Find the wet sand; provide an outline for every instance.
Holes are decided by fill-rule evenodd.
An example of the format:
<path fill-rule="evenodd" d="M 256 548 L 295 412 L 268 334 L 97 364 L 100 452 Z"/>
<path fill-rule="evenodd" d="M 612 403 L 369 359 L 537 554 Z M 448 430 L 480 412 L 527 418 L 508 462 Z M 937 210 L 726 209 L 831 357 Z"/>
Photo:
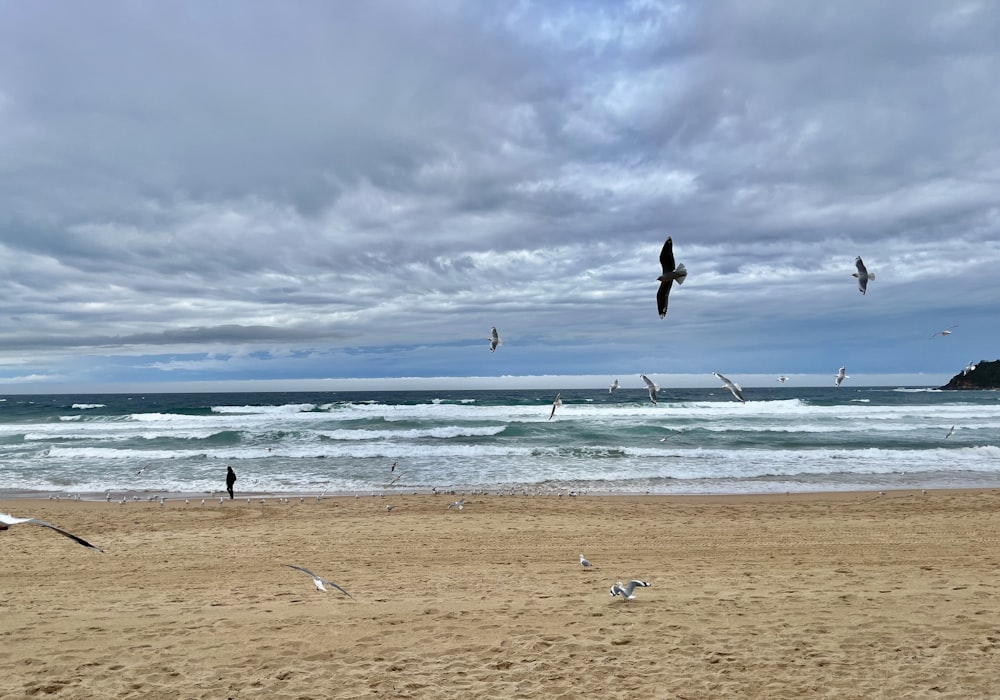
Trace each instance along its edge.
<path fill-rule="evenodd" d="M 261 502 L 169 499 L 166 504 L 0 499 L 0 511 L 42 518 L 104 547 L 103 555 L 41 527 L 19 525 L 0 533 L 0 697 L 111 698 L 784 698 L 1000 698 L 1000 490 L 721 497 L 527 497 L 467 496 L 464 510 L 445 509 L 457 497 L 411 494 Z M 340 584 L 355 597 L 315 591 L 309 577 L 282 564 L 302 565 Z M 629 602 L 608 596 L 611 583 L 635 577 L 651 582 Z M 596 566 L 585 572 L 577 561 L 582 551 Z"/>

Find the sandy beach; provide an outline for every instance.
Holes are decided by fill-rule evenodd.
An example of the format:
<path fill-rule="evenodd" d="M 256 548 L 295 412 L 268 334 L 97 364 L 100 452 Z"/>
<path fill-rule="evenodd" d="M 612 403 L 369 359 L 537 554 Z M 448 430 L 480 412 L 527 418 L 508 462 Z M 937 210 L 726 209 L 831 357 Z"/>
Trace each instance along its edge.
<path fill-rule="evenodd" d="M 103 555 L 39 526 L 19 525 L 0 533 L 0 696 L 75 698 L 792 698 L 1000 698 L 1000 490 L 718 497 L 564 497 L 466 496 L 464 510 L 445 508 L 458 496 L 404 495 L 293 499 L 291 503 L 207 500 L 119 503 L 17 499 L 0 500 L 0 511 L 45 519 L 106 549 Z M 315 590 L 309 577 L 282 564 L 302 565 L 342 585 L 355 598 Z M 611 584 L 633 577 L 651 582 L 629 602 L 608 596 Z M 591 571 L 579 567 L 581 551 L 595 564 Z"/>

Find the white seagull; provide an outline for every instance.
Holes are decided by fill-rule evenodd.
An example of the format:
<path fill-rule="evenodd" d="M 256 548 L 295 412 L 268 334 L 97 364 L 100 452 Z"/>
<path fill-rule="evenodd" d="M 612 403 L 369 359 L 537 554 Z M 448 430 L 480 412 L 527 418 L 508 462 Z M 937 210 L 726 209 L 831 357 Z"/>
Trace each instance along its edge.
<path fill-rule="evenodd" d="M 580 553 L 580 564 L 583 569 L 588 569 L 593 567 L 592 563 L 584 557 L 583 553 Z"/>
<path fill-rule="evenodd" d="M 324 586 L 324 584 L 331 586 L 342 592 L 348 597 L 353 599 L 353 597 L 343 588 L 334 582 L 327 580 L 304 568 L 298 566 L 284 564 L 288 567 L 302 572 L 312 577 L 314 585 L 315 585 L 318 591 L 326 592 L 327 590 Z"/>
<path fill-rule="evenodd" d="M 494 353 L 497 347 L 503 343 L 495 326 L 491 327 L 490 344 L 490 351 Z"/>
<path fill-rule="evenodd" d="M 658 385 L 657 385 L 644 374 L 640 374 L 640 377 L 648 389 L 650 399 L 653 404 L 657 404 L 657 393 L 659 389 Z"/>
<path fill-rule="evenodd" d="M 952 330 L 950 329 L 957 327 L 957 325 L 952 325 L 945 329 L 940 331 L 935 332 L 931 334 L 930 338 L 933 338 L 938 335 L 945 336 L 952 335 Z"/>
<path fill-rule="evenodd" d="M 781 375 L 777 377 L 777 381 L 778 381 L 783 384 L 787 381 L 788 381 L 788 377 L 784 375 Z"/>
<path fill-rule="evenodd" d="M 857 256 L 855 263 L 857 268 L 857 272 L 851 275 L 858 279 L 859 292 L 865 295 L 866 293 L 868 282 L 875 279 L 875 273 L 869 273 L 864 264 L 861 257 Z"/>
<path fill-rule="evenodd" d="M 672 248 L 672 238 L 668 237 L 663 246 L 660 253 L 660 259 L 662 274 L 657 278 L 660 283 L 656 296 L 658 311 L 660 318 L 664 318 L 667 313 L 669 294 L 673 283 L 676 279 L 678 286 L 685 281 L 687 274 L 684 264 L 675 265 L 675 261 Z"/>
<path fill-rule="evenodd" d="M 849 375 L 846 375 L 846 366 L 842 366 L 839 370 L 835 378 L 836 387 L 840 388 L 839 387 L 844 379 L 850 378 Z"/>
<path fill-rule="evenodd" d="M 964 368 L 962 372 L 963 376 L 965 376 L 972 372 L 976 370 L 977 366 L 973 361 L 969 361 L 971 362 Z"/>
<path fill-rule="evenodd" d="M 723 375 L 717 372 L 713 372 L 713 375 L 723 382 L 723 387 L 729 390 L 737 400 L 745 404 L 745 400 L 743 396 L 741 386 L 737 383 L 732 381 Z"/>
<path fill-rule="evenodd" d="M 3 527 L 1 529 L 7 529 L 7 527 L 14 525 L 28 523 L 38 525 L 52 530 L 86 547 L 92 548 L 103 553 L 103 549 L 94 545 L 80 537 L 57 527 L 47 522 L 33 518 L 21 518 L 0 512 L 0 523 Z"/>
<path fill-rule="evenodd" d="M 555 400 L 553 401 L 549 419 L 550 420 L 552 419 L 556 411 L 557 407 L 562 406 L 561 393 L 557 393 Z"/>
<path fill-rule="evenodd" d="M 613 393 L 615 391 L 619 388 L 619 382 L 617 378 L 616 378 L 609 388 L 609 393 Z"/>
<path fill-rule="evenodd" d="M 650 587 L 649 583 L 638 579 L 634 579 L 629 581 L 627 585 L 625 585 L 620 581 L 611 587 L 610 592 L 611 597 L 622 595 L 625 600 L 630 600 L 634 599 L 633 591 L 634 591 L 636 587 Z"/>
<path fill-rule="evenodd" d="M 464 499 L 461 499 L 449 504 L 447 507 L 449 510 L 454 507 L 461 511 L 464 507 Z"/>

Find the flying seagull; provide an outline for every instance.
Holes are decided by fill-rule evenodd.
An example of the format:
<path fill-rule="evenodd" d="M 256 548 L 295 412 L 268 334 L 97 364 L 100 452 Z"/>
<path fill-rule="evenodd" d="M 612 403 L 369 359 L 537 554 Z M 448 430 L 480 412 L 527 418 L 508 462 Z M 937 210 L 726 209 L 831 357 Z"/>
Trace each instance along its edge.
<path fill-rule="evenodd" d="M 461 511 L 464 507 L 464 499 L 461 499 L 449 504 L 447 507 L 449 510 L 454 507 Z"/>
<path fill-rule="evenodd" d="M 836 386 L 838 389 L 844 379 L 850 378 L 846 373 L 846 366 L 842 366 L 839 370 L 835 378 Z"/>
<path fill-rule="evenodd" d="M 619 388 L 619 382 L 617 378 L 616 378 L 609 388 L 609 393 L 613 393 L 615 391 Z"/>
<path fill-rule="evenodd" d="M 354 599 L 349 593 L 336 583 L 325 579 L 306 569 L 298 566 L 284 564 L 288 567 L 303 572 L 311 577 L 318 591 L 326 592 L 327 590 L 324 586 L 324 584 L 331 586 L 342 592 L 348 597 Z"/>
<path fill-rule="evenodd" d="M 557 407 L 562 405 L 561 397 L 561 393 L 557 393 L 556 397 L 552 404 L 552 408 L 550 413 L 549 420 L 551 420 L 555 413 Z"/>
<path fill-rule="evenodd" d="M 723 386 L 731 392 L 736 399 L 745 404 L 745 400 L 743 396 L 741 386 L 737 383 L 732 381 L 720 373 L 713 372 L 713 375 L 723 382 Z"/>
<path fill-rule="evenodd" d="M 634 599 L 633 591 L 634 591 L 636 587 L 649 587 L 650 583 L 640 580 L 634 579 L 629 581 L 627 585 L 625 585 L 620 581 L 611 587 L 610 592 L 611 597 L 619 596 L 619 595 L 623 596 L 625 600 L 630 600 Z"/>
<path fill-rule="evenodd" d="M 103 549 L 92 544 L 80 537 L 59 528 L 47 522 L 33 518 L 20 518 L 4 513 L 0 512 L 0 529 L 7 529 L 9 526 L 18 524 L 29 523 L 48 528 L 86 547 L 92 548 L 103 553 Z"/>
<path fill-rule="evenodd" d="M 855 263 L 857 268 L 857 272 L 851 275 L 858 279 L 859 292 L 865 295 L 866 293 L 868 282 L 875 279 L 875 273 L 869 273 L 864 264 L 861 257 L 857 256 Z"/>
<path fill-rule="evenodd" d="M 777 381 L 778 381 L 783 384 L 784 383 L 788 380 L 788 377 L 784 375 L 781 375 L 777 377 Z"/>
<path fill-rule="evenodd" d="M 973 361 L 969 361 L 971 362 L 964 368 L 962 372 L 963 376 L 965 376 L 972 372 L 976 370 L 977 366 Z"/>
<path fill-rule="evenodd" d="M 648 389 L 650 400 L 655 406 L 657 403 L 657 394 L 659 387 L 643 373 L 640 377 Z"/>
<path fill-rule="evenodd" d="M 675 261 L 672 248 L 672 238 L 668 237 L 663 246 L 660 253 L 660 259 L 662 274 L 657 278 L 660 282 L 656 297 L 659 316 L 663 319 L 667 313 L 669 293 L 675 279 L 679 285 L 685 281 L 687 274 L 684 264 L 675 265 Z"/>
<path fill-rule="evenodd" d="M 588 569 L 593 567 L 592 563 L 584 557 L 583 553 L 580 553 L 580 564 L 583 569 Z"/>
<path fill-rule="evenodd" d="M 945 440 L 951 437 L 954 432 L 955 428 L 955 424 L 954 426 L 953 424 L 945 436 Z"/>
<path fill-rule="evenodd" d="M 945 336 L 951 335 L 952 333 L 951 329 L 957 327 L 957 325 L 952 325 L 945 329 L 940 331 L 935 332 L 931 334 L 930 338 L 933 338 L 938 335 Z"/>
<path fill-rule="evenodd" d="M 502 344 L 502 341 L 497 330 L 495 326 L 491 327 L 490 344 L 490 351 L 494 353 L 498 346 Z"/>

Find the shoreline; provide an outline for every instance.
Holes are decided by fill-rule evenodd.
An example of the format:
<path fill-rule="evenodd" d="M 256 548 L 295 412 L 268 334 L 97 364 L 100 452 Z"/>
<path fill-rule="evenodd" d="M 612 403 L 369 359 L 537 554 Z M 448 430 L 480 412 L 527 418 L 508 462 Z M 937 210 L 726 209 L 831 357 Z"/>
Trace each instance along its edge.
<path fill-rule="evenodd" d="M 671 493 L 560 489 L 539 489 L 527 486 L 504 489 L 449 488 L 445 489 L 416 489 L 397 487 L 360 491 L 237 491 L 233 501 L 266 499 L 313 500 L 432 496 L 503 497 L 538 498 L 646 498 L 685 501 L 706 501 L 740 499 L 767 499 L 786 500 L 793 497 L 812 498 L 850 499 L 862 496 L 877 497 L 880 493 L 893 497 L 931 493 L 973 493 L 1000 492 L 1000 484 L 985 484 L 981 486 L 926 486 L 861 489 L 856 488 L 807 490 Z M 152 489 L 113 490 L 109 501 L 106 492 L 74 492 L 31 489 L 0 489 L 0 500 L 105 503 L 117 504 L 125 496 L 128 503 L 157 502 L 161 495 L 167 503 L 186 500 L 230 500 L 224 490 L 208 492 L 170 492 Z"/>

